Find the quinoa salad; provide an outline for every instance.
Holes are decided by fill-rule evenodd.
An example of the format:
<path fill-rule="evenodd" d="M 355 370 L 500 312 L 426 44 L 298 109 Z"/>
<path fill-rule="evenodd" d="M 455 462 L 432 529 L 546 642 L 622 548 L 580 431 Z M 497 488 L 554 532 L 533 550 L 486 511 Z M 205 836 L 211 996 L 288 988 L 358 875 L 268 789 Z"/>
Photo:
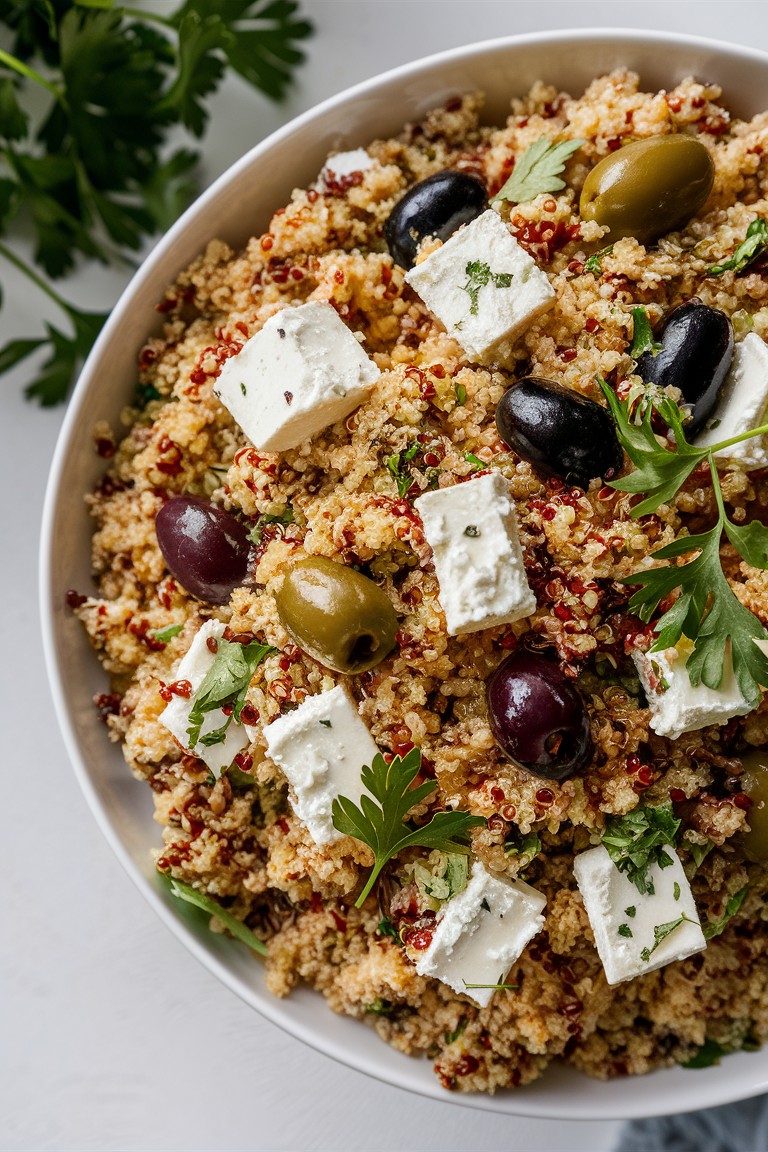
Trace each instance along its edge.
<path fill-rule="evenodd" d="M 677 1064 L 700 1068 L 768 1038 L 768 704 L 768 428 L 768 113 L 740 122 L 718 86 L 690 78 L 669 91 L 643 92 L 637 75 L 620 69 L 573 96 L 538 82 L 499 127 L 484 124 L 482 93 L 460 95 L 394 137 L 331 156 L 308 188 L 299 188 L 240 253 L 215 239 L 157 302 L 162 322 L 140 351 L 136 394 L 118 429 L 99 423 L 93 437 L 106 471 L 92 495 L 94 593 L 66 593 L 110 679 L 94 702 L 132 771 L 154 794 L 159 881 L 263 967 L 268 990 L 282 998 L 303 982 L 403 1053 L 428 1058 L 445 1089 L 482 1093 L 529 1084 L 556 1060 L 603 1079 Z"/>

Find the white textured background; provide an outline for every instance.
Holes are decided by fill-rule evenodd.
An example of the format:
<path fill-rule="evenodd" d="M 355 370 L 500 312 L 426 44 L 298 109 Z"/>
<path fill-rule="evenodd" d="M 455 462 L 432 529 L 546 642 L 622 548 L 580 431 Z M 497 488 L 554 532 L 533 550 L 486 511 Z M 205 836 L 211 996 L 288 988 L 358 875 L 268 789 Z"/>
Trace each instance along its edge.
<path fill-rule="evenodd" d="M 44 677 L 36 601 L 38 529 L 46 472 L 63 412 L 42 412 L 21 399 L 22 371 L 0 381 L 1 538 L 0 691 L 2 747 L 0 826 L 0 1149 L 69 1152 L 266 1150 L 482 1150 L 486 1152 L 607 1152 L 616 1140 L 619 1124 L 519 1120 L 425 1100 L 374 1082 L 304 1047 L 248 1009 L 191 958 L 154 916 L 116 863 L 81 798 L 63 750 Z M 278 110 L 257 101 L 234 80 L 216 97 L 203 180 L 210 181 L 249 146 L 297 112 L 376 72 L 442 49 L 500 35 L 566 27 L 621 26 L 692 33 L 768 49 L 768 7 L 763 0 L 573 3 L 498 0 L 303 0 L 316 26 L 308 60 L 289 104 Z M 46 307 L 37 292 L 2 266 L 6 295 L 0 319 L 0 341 L 40 331 Z M 80 273 L 64 291 L 85 306 L 101 307 L 118 295 L 122 280 L 99 269 Z"/>

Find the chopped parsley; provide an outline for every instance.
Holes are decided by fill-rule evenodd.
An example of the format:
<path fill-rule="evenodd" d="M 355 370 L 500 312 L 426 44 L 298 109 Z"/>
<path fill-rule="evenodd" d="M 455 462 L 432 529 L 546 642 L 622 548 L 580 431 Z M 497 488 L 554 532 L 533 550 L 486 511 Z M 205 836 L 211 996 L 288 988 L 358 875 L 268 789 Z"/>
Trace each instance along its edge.
<path fill-rule="evenodd" d="M 393 1004 L 388 1000 L 377 997 L 370 1004 L 366 1005 L 364 1010 L 367 1014 L 380 1015 L 390 1015 L 393 1009 Z"/>
<path fill-rule="evenodd" d="M 634 918 L 636 915 L 636 906 L 630 906 L 624 909 L 624 914 L 630 918 Z"/>
<path fill-rule="evenodd" d="M 332 728 L 332 722 L 327 719 L 322 719 L 318 721 L 320 725 L 329 729 Z"/>
<path fill-rule="evenodd" d="M 540 837 L 535 831 L 524 835 L 517 830 L 513 830 L 505 841 L 504 850 L 506 857 L 520 857 L 522 861 L 522 866 L 526 867 L 541 852 L 542 844 Z"/>
<path fill-rule="evenodd" d="M 703 932 L 706 940 L 710 940 L 721 934 L 732 917 L 740 910 L 748 891 L 748 885 L 745 885 L 727 901 L 723 916 L 716 921 L 704 925 Z"/>
<path fill-rule="evenodd" d="M 732 256 L 721 264 L 712 266 L 707 271 L 707 275 L 715 277 L 722 275 L 726 271 L 741 272 L 757 259 L 768 247 L 768 221 L 758 216 L 748 227 L 745 239 L 736 249 Z"/>
<path fill-rule="evenodd" d="M 261 544 L 263 538 L 264 530 L 271 525 L 277 525 L 283 528 L 296 521 L 291 505 L 287 505 L 276 513 L 264 513 L 259 516 L 254 526 L 248 534 L 249 541 L 257 546 Z"/>
<path fill-rule="evenodd" d="M 220 638 L 214 662 L 191 700 L 187 733 L 191 750 L 199 743 L 207 747 L 222 743 L 232 722 L 241 723 L 241 714 L 246 701 L 246 693 L 258 665 L 268 656 L 276 652 L 274 647 L 254 641 L 246 645 Z M 231 704 L 233 709 L 222 726 L 201 736 L 201 731 L 206 714 Z"/>
<path fill-rule="evenodd" d="M 654 340 L 651 324 L 645 307 L 638 306 L 631 309 L 633 320 L 633 337 L 629 355 L 635 360 L 647 351 L 651 351 L 654 355 L 661 349 L 662 345 Z"/>
<path fill-rule="evenodd" d="M 585 142 L 579 139 L 554 142 L 546 137 L 540 137 L 517 158 L 513 172 L 493 199 L 519 203 L 530 201 L 540 194 L 558 191 L 565 187 L 565 183 L 560 177 L 567 161 Z"/>
<path fill-rule="evenodd" d="M 161 629 L 154 629 L 150 630 L 149 634 L 153 639 L 162 643 L 167 643 L 181 632 L 183 628 L 183 623 L 180 623 L 167 626 Z"/>
<path fill-rule="evenodd" d="M 413 788 L 413 784 L 421 766 L 421 751 L 414 747 L 404 757 L 394 756 L 388 765 L 380 753 L 373 758 L 372 765 L 362 767 L 361 779 L 370 796 L 363 794 L 360 808 L 349 798 L 341 796 L 334 799 L 332 806 L 332 824 L 342 834 L 351 836 L 368 845 L 374 853 L 374 864 L 366 883 L 356 902 L 356 907 L 361 908 L 386 862 L 406 848 L 412 846 L 436 848 L 444 852 L 468 855 L 470 851 L 465 839 L 470 829 L 486 823 L 483 818 L 459 811 L 443 811 L 435 813 L 428 822 L 420 826 L 406 823 L 406 817 L 413 807 L 423 802 L 435 789 L 435 781 L 427 780 Z"/>
<path fill-rule="evenodd" d="M 707 1039 L 704 1043 L 698 1050 L 695 1055 L 681 1065 L 685 1069 L 698 1069 L 710 1067 L 719 1064 L 720 1060 L 724 1055 L 728 1055 L 733 1050 L 725 1047 L 713 1040 Z"/>
<path fill-rule="evenodd" d="M 670 866 L 674 861 L 664 849 L 666 845 L 673 846 L 681 821 L 675 818 L 671 803 L 655 807 L 642 806 L 623 816 L 608 816 L 602 838 L 602 842 L 618 870 L 625 873 L 641 894 L 654 894 L 653 882 L 647 874 L 653 863 L 662 868 Z"/>
<path fill-rule="evenodd" d="M 617 930 L 619 935 L 626 938 L 632 938 L 633 936 L 632 930 L 630 928 L 625 922 L 619 925 Z"/>
<path fill-rule="evenodd" d="M 466 405 L 467 396 L 466 387 L 461 382 L 456 382 L 455 387 L 456 405 L 461 406 Z"/>
<path fill-rule="evenodd" d="M 444 1033 L 444 1042 L 447 1044 L 453 1044 L 463 1033 L 467 1024 L 467 1019 L 462 1016 L 455 1030 Z"/>
<path fill-rule="evenodd" d="M 477 538 L 481 536 L 481 532 L 477 525 L 470 524 L 466 526 L 463 534 L 468 537 L 473 538 Z"/>
<path fill-rule="evenodd" d="M 399 942 L 401 941 L 400 932 L 390 917 L 385 917 L 378 923 L 377 930 L 382 936 L 394 938 Z"/>
<path fill-rule="evenodd" d="M 267 945 L 256 936 L 250 928 L 220 905 L 218 901 L 195 888 L 176 879 L 168 878 L 171 895 L 198 908 L 221 921 L 232 935 L 263 956 L 269 955 Z"/>
<path fill-rule="evenodd" d="M 386 460 L 387 469 L 394 478 L 399 496 L 402 497 L 406 495 L 412 484 L 413 480 L 408 466 L 420 450 L 421 446 L 417 440 L 406 451 L 392 454 Z"/>
<path fill-rule="evenodd" d="M 673 896 L 675 901 L 679 901 L 680 896 L 681 892 L 680 884 L 678 882 L 674 882 L 673 891 Z"/>
<path fill-rule="evenodd" d="M 247 394 L 247 391 L 246 386 L 241 380 L 240 385 L 241 392 L 244 398 Z"/>
<path fill-rule="evenodd" d="M 466 452 L 463 457 L 468 463 L 472 464 L 475 469 L 483 469 L 489 466 L 476 455 L 471 452 Z"/>
<path fill-rule="evenodd" d="M 690 853 L 696 867 L 700 867 L 704 859 L 707 857 L 714 847 L 714 843 L 711 841 L 703 845 L 696 843 L 690 843 L 686 845 Z"/>
<path fill-rule="evenodd" d="M 614 245 L 612 244 L 593 254 L 585 261 L 584 269 L 596 277 L 602 274 L 602 260 L 605 256 L 610 254 L 613 250 Z"/>
<path fill-rule="evenodd" d="M 467 263 L 465 271 L 468 278 L 466 284 L 462 286 L 462 290 L 468 293 L 470 297 L 470 313 L 475 316 L 478 312 L 478 300 L 480 289 L 492 283 L 496 288 L 505 288 L 510 287 L 513 277 L 513 273 L 496 273 L 492 272 L 489 264 L 476 260 Z"/>
<path fill-rule="evenodd" d="M 698 923 L 683 913 L 680 917 L 675 920 L 654 927 L 654 942 L 652 946 L 643 948 L 640 954 L 642 960 L 648 962 L 653 953 L 663 941 L 684 923 L 696 924 Z"/>

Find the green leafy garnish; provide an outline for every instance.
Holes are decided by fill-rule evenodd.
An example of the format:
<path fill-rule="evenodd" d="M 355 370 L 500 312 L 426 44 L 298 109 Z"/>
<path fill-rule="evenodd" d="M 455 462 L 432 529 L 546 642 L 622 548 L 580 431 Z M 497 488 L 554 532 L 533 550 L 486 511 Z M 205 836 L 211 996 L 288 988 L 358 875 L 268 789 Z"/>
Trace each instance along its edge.
<path fill-rule="evenodd" d="M 446 1032 L 444 1035 L 444 1042 L 447 1044 L 452 1044 L 461 1036 L 465 1029 L 467 1024 L 466 1018 L 462 1017 L 459 1022 L 455 1030 L 451 1032 Z"/>
<path fill-rule="evenodd" d="M 527 867 L 540 852 L 542 848 L 542 843 L 539 835 L 535 832 L 524 835 L 517 830 L 513 830 L 505 841 L 504 852 L 506 857 L 520 857 L 523 863 L 523 867 Z"/>
<path fill-rule="evenodd" d="M 721 934 L 732 917 L 740 910 L 748 891 L 748 885 L 745 885 L 728 900 L 726 904 L 724 915 L 716 921 L 708 923 L 703 928 L 704 937 L 708 941 Z"/>
<path fill-rule="evenodd" d="M 466 387 L 461 382 L 455 382 L 455 394 L 457 406 L 462 406 L 466 404 L 467 396 Z"/>
<path fill-rule="evenodd" d="M 352 836 L 368 845 L 374 853 L 374 866 L 355 906 L 361 908 L 386 862 L 406 848 L 412 846 L 425 847 L 451 853 L 469 854 L 470 850 L 464 839 L 470 828 L 485 824 L 484 819 L 459 811 L 437 813 L 421 828 L 406 823 L 405 818 L 411 809 L 425 800 L 435 789 L 435 782 L 428 780 L 415 787 L 411 787 L 421 767 L 421 751 L 413 747 L 405 757 L 395 756 L 388 766 L 381 753 L 376 755 L 371 766 L 363 766 L 361 774 L 362 783 L 371 795 L 362 794 L 359 807 L 347 797 L 335 798 L 332 807 L 332 820 L 335 828 L 344 835 Z"/>
<path fill-rule="evenodd" d="M 478 456 L 471 452 L 466 452 L 464 455 L 464 459 L 473 466 L 474 471 L 475 470 L 488 468 L 488 464 L 479 458 Z"/>
<path fill-rule="evenodd" d="M 192 750 L 198 742 L 207 747 L 223 742 L 231 722 L 241 723 L 241 714 L 246 701 L 246 693 L 258 665 L 268 656 L 276 652 L 276 648 L 253 641 L 246 645 L 220 638 L 214 662 L 192 698 L 187 733 Z M 201 736 L 201 729 L 207 713 L 220 709 L 225 705 L 232 705 L 232 710 L 221 727 Z"/>
<path fill-rule="evenodd" d="M 492 283 L 496 288 L 506 288 L 511 286 L 513 273 L 496 273 L 492 272 L 489 264 L 476 260 L 467 262 L 465 272 L 468 278 L 466 284 L 461 287 L 470 297 L 470 313 L 476 315 L 478 311 L 478 299 L 480 289 Z"/>
<path fill-rule="evenodd" d="M 632 938 L 633 936 L 632 930 L 630 928 L 626 923 L 621 923 L 618 928 L 617 931 L 620 936 L 628 938 Z"/>
<path fill-rule="evenodd" d="M 378 923 L 377 930 L 381 935 L 391 937 L 400 942 L 401 940 L 400 932 L 390 917 L 385 917 Z"/>
<path fill-rule="evenodd" d="M 644 353 L 649 351 L 655 354 L 661 349 L 662 345 L 654 340 L 652 328 L 645 307 L 638 306 L 631 309 L 633 320 L 633 337 L 629 355 L 636 360 Z"/>
<path fill-rule="evenodd" d="M 585 261 L 584 270 L 590 273 L 596 277 L 602 274 L 602 259 L 613 251 L 614 245 L 610 244 L 598 252 L 593 254 Z"/>
<path fill-rule="evenodd" d="M 765 219 L 757 217 L 748 227 L 745 239 L 736 249 L 732 257 L 721 264 L 712 266 L 707 270 L 707 275 L 715 277 L 720 275 L 729 270 L 737 273 L 743 270 L 753 262 L 768 246 L 768 223 Z"/>
<path fill-rule="evenodd" d="M 295 522 L 295 516 L 291 505 L 286 505 L 282 510 L 276 513 L 263 513 L 258 517 L 254 526 L 248 533 L 248 538 L 250 542 L 258 546 L 262 541 L 265 528 L 271 525 L 279 525 L 284 527 Z"/>
<path fill-rule="evenodd" d="M 636 906 L 630 906 L 624 909 L 624 913 L 630 918 L 634 918 L 636 915 Z"/>
<path fill-rule="evenodd" d="M 711 840 L 707 844 L 703 845 L 696 843 L 687 843 L 686 846 L 697 868 L 698 868 L 706 857 L 715 846 Z"/>
<path fill-rule="evenodd" d="M 681 1064 L 682 1067 L 688 1069 L 699 1069 L 713 1066 L 719 1063 L 722 1057 L 731 1053 L 733 1049 L 727 1048 L 713 1040 L 707 1039 L 692 1058 Z"/>
<path fill-rule="evenodd" d="M 652 880 L 647 876 L 650 865 L 655 864 L 662 868 L 670 866 L 673 862 L 669 854 L 664 851 L 665 846 L 673 846 L 681 821 L 675 818 L 671 803 L 657 806 L 642 806 L 623 816 L 607 816 L 602 842 L 618 871 L 625 873 L 641 894 L 654 892 Z M 634 910 L 631 914 L 627 908 L 626 915 L 634 915 Z"/>
<path fill-rule="evenodd" d="M 645 494 L 645 498 L 632 508 L 631 516 L 638 517 L 655 511 L 661 504 L 670 500 L 700 461 L 708 461 L 718 513 L 717 523 L 707 532 L 679 538 L 652 554 L 655 560 L 670 560 L 696 551 L 696 558 L 681 566 L 665 565 L 626 576 L 622 582 L 638 586 L 628 605 L 648 624 L 663 601 L 677 590 L 680 595 L 653 627 L 658 636 L 651 652 L 675 646 L 684 634 L 695 646 L 685 666 L 691 683 L 717 689 L 721 684 L 728 647 L 739 688 L 746 702 L 754 708 L 761 698 L 760 686 L 768 686 L 768 658 L 755 642 L 768 639 L 764 625 L 737 599 L 721 567 L 720 546 L 723 531 L 746 563 L 759 568 L 768 568 L 768 527 L 756 520 L 740 526 L 727 519 L 714 453 L 739 441 L 768 432 L 768 425 L 703 449 L 686 441 L 680 410 L 666 395 L 649 390 L 641 405 L 640 424 L 630 418 L 631 404 L 619 401 L 613 391 L 601 381 L 622 445 L 636 467 L 630 474 L 610 484 L 621 491 Z M 651 427 L 652 409 L 657 410 L 675 434 L 675 451 L 659 443 Z"/>
<path fill-rule="evenodd" d="M 183 628 L 183 623 L 170 625 L 161 629 L 154 629 L 150 630 L 149 635 L 154 639 L 162 643 L 167 643 L 181 632 Z"/>
<path fill-rule="evenodd" d="M 218 901 L 187 884 L 169 877 L 170 894 L 198 908 L 221 921 L 232 935 L 263 956 L 269 955 L 267 945 L 256 936 L 250 928 L 221 906 Z"/>
<path fill-rule="evenodd" d="M 387 469 L 394 478 L 399 496 L 402 497 L 406 495 L 413 482 L 408 466 L 419 451 L 421 446 L 417 440 L 406 451 L 392 454 L 386 460 Z"/>
<path fill-rule="evenodd" d="M 696 921 L 691 919 L 687 915 L 683 914 L 677 919 L 654 927 L 654 943 L 650 948 L 646 947 L 642 949 L 640 955 L 642 960 L 647 962 L 653 953 L 663 941 L 684 923 L 690 923 L 696 925 Z"/>
<path fill-rule="evenodd" d="M 394 1006 L 389 1000 L 385 1000 L 377 996 L 371 1003 L 365 1006 L 364 1010 L 367 1014 L 380 1015 L 389 1015 L 392 1011 Z"/>
<path fill-rule="evenodd" d="M 207 100 L 231 68 L 272 99 L 281 99 L 303 54 L 297 46 L 313 29 L 299 17 L 296 0 L 191 0 L 154 6 L 154 12 L 105 0 L 10 0 L 0 14 L 0 236 L 31 233 L 35 265 L 53 279 L 69 273 L 81 258 L 126 267 L 147 236 L 167 229 L 194 195 L 199 153 L 176 144 L 182 129 L 199 138 L 208 123 Z M 0 352 L 0 372 L 8 370 L 37 346 L 48 350 L 49 358 L 25 392 L 46 406 L 64 399 L 106 316 L 82 311 L 58 298 L 30 266 L 2 246 L 0 256 L 15 264 L 65 311 L 71 331 L 50 325 L 44 338 L 14 339 Z"/>
<path fill-rule="evenodd" d="M 673 896 L 675 901 L 679 900 L 681 894 L 681 890 L 679 882 L 675 882 L 673 888 Z"/>
<path fill-rule="evenodd" d="M 493 199 L 519 203 L 530 201 L 540 194 L 558 191 L 565 187 L 565 183 L 558 175 L 563 172 L 567 161 L 585 142 L 581 140 L 567 140 L 556 143 L 544 136 L 535 141 L 517 160 L 512 174 Z"/>

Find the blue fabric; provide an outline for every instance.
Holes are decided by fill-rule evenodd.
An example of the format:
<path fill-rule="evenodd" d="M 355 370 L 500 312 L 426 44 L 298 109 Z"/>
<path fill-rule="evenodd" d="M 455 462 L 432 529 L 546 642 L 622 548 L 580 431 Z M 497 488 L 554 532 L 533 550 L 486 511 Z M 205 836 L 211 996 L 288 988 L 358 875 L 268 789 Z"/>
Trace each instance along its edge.
<path fill-rule="evenodd" d="M 646 1119 L 630 1122 L 620 1130 L 614 1152 L 768 1152 L 768 1095 L 735 1104 L 682 1115 Z"/>

